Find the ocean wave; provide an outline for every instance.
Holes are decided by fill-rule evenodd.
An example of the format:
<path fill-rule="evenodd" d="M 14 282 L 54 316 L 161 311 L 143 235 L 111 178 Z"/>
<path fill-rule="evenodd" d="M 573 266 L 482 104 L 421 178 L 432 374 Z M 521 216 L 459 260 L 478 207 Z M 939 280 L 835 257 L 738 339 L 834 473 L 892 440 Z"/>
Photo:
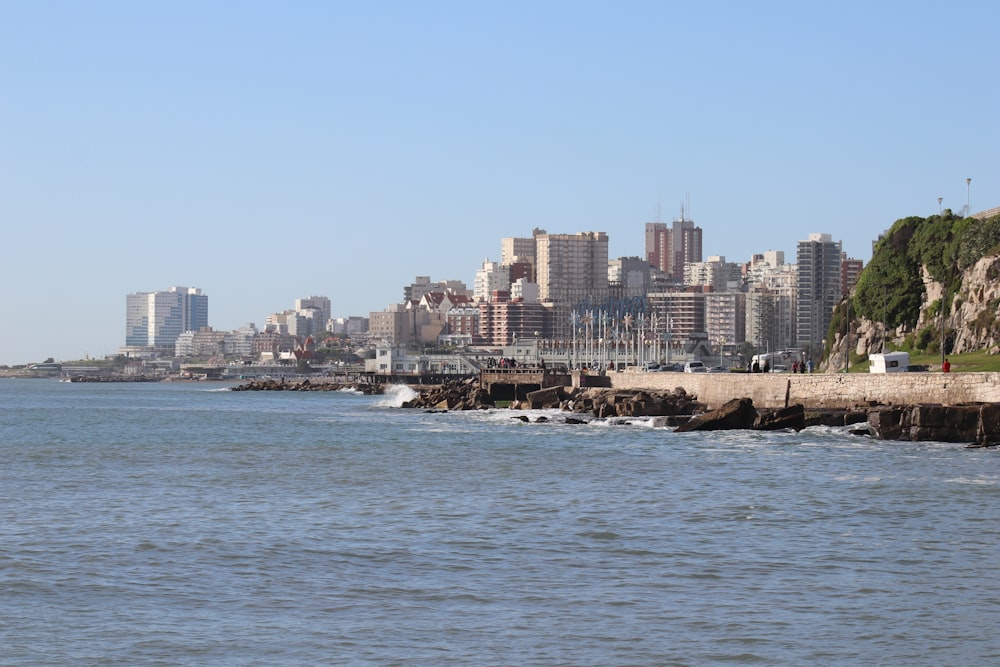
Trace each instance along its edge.
<path fill-rule="evenodd" d="M 377 405 L 381 407 L 401 407 L 403 403 L 415 399 L 419 394 L 408 386 L 400 384 L 391 385 L 386 388 L 382 397 L 378 400 Z"/>

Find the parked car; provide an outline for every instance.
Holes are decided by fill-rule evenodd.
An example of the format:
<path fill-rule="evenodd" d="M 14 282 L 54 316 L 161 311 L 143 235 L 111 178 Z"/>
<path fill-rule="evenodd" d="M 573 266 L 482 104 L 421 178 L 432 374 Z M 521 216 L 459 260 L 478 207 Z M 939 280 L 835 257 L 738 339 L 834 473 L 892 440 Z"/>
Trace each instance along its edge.
<path fill-rule="evenodd" d="M 708 370 L 704 363 L 700 361 L 687 361 L 684 366 L 684 373 L 694 373 L 707 372 Z"/>

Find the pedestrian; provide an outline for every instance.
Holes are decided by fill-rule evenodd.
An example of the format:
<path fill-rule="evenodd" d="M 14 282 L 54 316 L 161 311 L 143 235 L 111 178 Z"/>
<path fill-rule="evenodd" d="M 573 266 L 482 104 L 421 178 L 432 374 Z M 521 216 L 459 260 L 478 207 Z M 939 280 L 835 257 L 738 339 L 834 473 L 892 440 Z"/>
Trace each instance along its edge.
<path fill-rule="evenodd" d="M 942 372 L 947 373 L 951 372 L 950 371 L 951 365 L 948 359 L 946 358 L 945 358 L 942 364 Z"/>
<path fill-rule="evenodd" d="M 809 358 L 806 363 L 807 365 L 807 370 L 809 374 L 813 373 L 814 364 L 811 358 Z"/>

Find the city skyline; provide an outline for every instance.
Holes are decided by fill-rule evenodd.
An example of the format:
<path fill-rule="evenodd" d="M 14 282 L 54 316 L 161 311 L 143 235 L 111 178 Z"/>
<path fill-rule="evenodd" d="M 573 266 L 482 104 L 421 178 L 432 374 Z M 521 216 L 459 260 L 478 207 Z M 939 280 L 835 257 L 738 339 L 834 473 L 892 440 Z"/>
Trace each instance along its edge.
<path fill-rule="evenodd" d="M 114 1 L 97 5 L 8 3 L 0 27 L 0 78 L 5 132 L 0 153 L 0 209 L 6 252 L 0 270 L 0 364 L 113 355 L 122 343 L 122 295 L 174 285 L 197 285 L 212 297 L 211 326 L 224 331 L 262 320 L 305 294 L 327 294 L 336 316 L 365 315 L 400 299 L 399 286 L 420 274 L 472 283 L 484 257 L 500 260 L 496 239 L 544 227 L 551 235 L 603 230 L 609 237 L 608 257 L 643 256 L 644 224 L 684 215 L 704 230 L 703 253 L 741 262 L 772 248 L 794 258 L 796 243 L 814 232 L 832 232 L 848 255 L 868 261 L 873 240 L 899 217 L 934 215 L 941 209 L 982 211 L 1000 203 L 1000 172 L 991 46 L 1000 8 L 982 1 L 947 10 L 935 4 L 756 7 L 736 3 L 680 7 L 640 2 L 612 8 L 563 3 L 470 6 L 448 3 L 378 7 L 305 2 L 292 7 L 146 6 Z"/>

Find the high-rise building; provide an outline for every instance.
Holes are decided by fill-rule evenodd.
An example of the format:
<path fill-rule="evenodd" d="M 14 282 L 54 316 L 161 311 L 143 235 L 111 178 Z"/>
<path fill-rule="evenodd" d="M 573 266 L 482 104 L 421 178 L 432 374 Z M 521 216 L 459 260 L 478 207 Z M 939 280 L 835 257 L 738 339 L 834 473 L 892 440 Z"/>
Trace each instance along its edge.
<path fill-rule="evenodd" d="M 651 281 L 651 274 L 649 262 L 639 257 L 622 257 L 609 261 L 608 272 L 609 288 L 611 296 L 621 299 L 628 299 L 645 295 L 650 291 Z"/>
<path fill-rule="evenodd" d="M 501 239 L 501 247 L 500 266 L 511 268 L 510 282 L 524 277 L 530 282 L 535 282 L 536 252 L 536 238 L 547 233 L 544 229 L 535 228 L 532 232 L 532 237 L 528 238 L 518 237 L 509 237 Z"/>
<path fill-rule="evenodd" d="M 310 297 L 295 300 L 295 310 L 309 320 L 308 325 L 308 335 L 316 336 L 326 331 L 328 323 L 332 316 L 331 306 L 331 302 L 329 298 L 324 296 L 308 296 Z"/>
<path fill-rule="evenodd" d="M 479 338 L 484 344 L 497 346 L 510 345 L 518 339 L 529 338 L 538 338 L 544 327 L 544 308 L 539 302 L 517 301 L 511 300 L 508 291 L 497 291 L 489 301 L 479 303 Z"/>
<path fill-rule="evenodd" d="M 544 229 L 535 228 L 532 233 L 532 237 L 528 238 L 520 237 L 509 237 L 501 239 L 501 254 L 500 261 L 501 265 L 509 265 L 517 261 L 528 261 L 534 264 L 535 256 L 535 243 L 537 237 L 547 233 Z"/>
<path fill-rule="evenodd" d="M 666 273 L 672 273 L 672 234 L 666 223 L 660 222 L 653 222 L 645 224 L 645 257 L 649 264 Z"/>
<path fill-rule="evenodd" d="M 654 293 L 648 295 L 650 321 L 655 317 L 660 330 L 666 332 L 670 347 L 675 351 L 681 351 L 689 341 L 694 339 L 697 335 L 705 333 L 705 316 L 706 292 L 691 290 Z"/>
<path fill-rule="evenodd" d="M 125 348 L 128 353 L 154 352 L 173 355 L 176 341 L 181 334 L 187 331 L 197 331 L 208 326 L 208 308 L 207 295 L 202 294 L 200 289 L 175 286 L 165 291 L 132 293 L 126 296 L 126 333 Z"/>
<path fill-rule="evenodd" d="M 796 320 L 797 264 L 784 264 L 784 253 L 780 251 L 769 251 L 762 254 L 755 254 L 748 265 L 747 276 L 748 289 L 746 304 L 746 339 L 760 351 L 788 350 L 796 346 L 795 326 Z"/>
<path fill-rule="evenodd" d="M 672 260 L 668 272 L 672 274 L 677 281 L 682 281 L 684 276 L 684 266 L 689 263 L 702 261 L 702 229 L 696 226 L 692 220 L 685 218 L 684 208 L 682 206 L 680 218 L 674 220 L 672 224 L 671 239 Z"/>
<path fill-rule="evenodd" d="M 608 238 L 605 232 L 582 232 L 575 234 L 541 234 L 536 237 L 536 274 L 540 300 L 549 305 L 551 331 L 554 338 L 569 339 L 572 334 L 572 321 L 570 316 L 574 306 L 583 302 L 594 304 L 604 301 L 608 295 Z"/>
<path fill-rule="evenodd" d="M 684 267 L 684 285 L 689 286 L 710 286 L 715 292 L 736 291 L 741 290 L 742 278 L 742 270 L 739 264 L 725 261 L 725 256 L 710 256 L 706 262 L 699 261 L 686 263 Z"/>
<path fill-rule="evenodd" d="M 797 285 L 796 338 L 798 346 L 806 350 L 808 354 L 819 354 L 822 341 L 826 338 L 833 311 L 843 294 L 841 275 L 842 243 L 833 241 L 830 234 L 815 233 L 797 243 Z"/>
<path fill-rule="evenodd" d="M 608 289 L 608 238 L 605 232 L 582 232 L 575 234 L 542 234 L 536 237 L 537 278 L 541 301 L 562 302 L 574 302 L 585 299 L 593 301 L 605 299 Z"/>
<path fill-rule="evenodd" d="M 705 331 L 711 344 L 718 347 L 720 352 L 735 353 L 736 346 L 745 341 L 746 319 L 746 293 L 731 290 L 730 292 L 716 292 L 705 294 Z"/>
<path fill-rule="evenodd" d="M 478 301 L 488 301 L 493 293 L 497 291 L 506 291 L 510 289 L 511 280 L 509 268 L 502 267 L 499 263 L 488 260 L 483 261 L 481 268 L 475 274 L 473 293 L 473 300 Z"/>
<path fill-rule="evenodd" d="M 859 259 L 849 258 L 842 252 L 841 287 L 843 296 L 849 295 L 856 285 L 859 277 L 863 269 L 863 260 Z"/>

